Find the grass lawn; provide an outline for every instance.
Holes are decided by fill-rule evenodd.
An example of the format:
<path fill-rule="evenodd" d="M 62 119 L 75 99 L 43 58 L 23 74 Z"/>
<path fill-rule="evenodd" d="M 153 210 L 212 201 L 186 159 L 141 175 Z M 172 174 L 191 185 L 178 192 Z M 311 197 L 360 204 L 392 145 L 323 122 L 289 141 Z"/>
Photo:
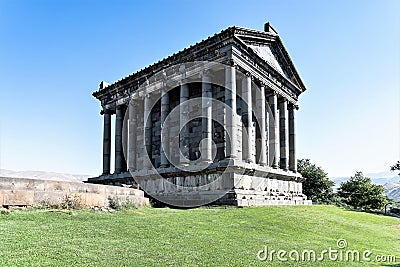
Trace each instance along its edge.
<path fill-rule="evenodd" d="M 144 208 L 114 213 L 99 213 L 91 211 L 81 211 L 67 212 L 38 210 L 14 212 L 0 215 L 0 266 L 383 266 L 400 266 L 400 220 L 392 217 L 349 211 L 332 206 L 302 206 L 286 207 L 218 208 L 202 208 L 186 210 Z M 297 250 L 301 254 L 304 249 L 315 250 L 318 258 L 323 250 L 337 249 L 337 239 L 345 239 L 348 246 L 341 251 L 358 250 L 361 254 L 366 250 L 372 251 L 370 258 L 375 261 L 375 255 L 396 255 L 397 263 L 380 264 L 375 262 L 361 262 L 330 261 L 327 253 L 323 262 L 280 262 L 275 253 L 273 262 L 257 260 L 257 253 L 267 245 L 268 249 L 292 251 Z"/>

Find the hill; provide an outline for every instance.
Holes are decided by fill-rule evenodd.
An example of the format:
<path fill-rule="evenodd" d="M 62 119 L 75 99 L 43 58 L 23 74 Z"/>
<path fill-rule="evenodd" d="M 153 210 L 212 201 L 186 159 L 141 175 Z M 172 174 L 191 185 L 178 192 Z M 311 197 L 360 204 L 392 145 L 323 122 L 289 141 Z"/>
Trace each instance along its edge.
<path fill-rule="evenodd" d="M 277 207 L 225 208 L 200 208 L 187 210 L 144 208 L 129 211 L 113 213 L 42 211 L 14 212 L 0 215 L 0 227 L 2 234 L 0 241 L 0 266 L 190 266 L 333 266 L 380 266 L 376 259 L 386 257 L 385 266 L 398 266 L 399 262 L 388 262 L 388 255 L 394 255 L 400 261 L 400 220 L 396 218 L 346 210 L 332 206 L 283 206 Z M 305 262 L 280 262 L 276 253 L 281 250 L 285 251 L 295 257 L 294 251 L 304 255 Z M 331 261 L 326 253 L 322 262 L 314 262 L 311 251 L 315 251 L 318 259 L 324 250 L 338 250 L 344 258 Z M 362 253 L 370 251 L 369 262 L 344 261 L 348 251 Z M 260 261 L 257 256 L 264 257 L 265 247 L 270 252 L 274 249 L 273 260 Z M 311 261 L 307 261 L 309 252 Z"/>
<path fill-rule="evenodd" d="M 384 185 L 387 183 L 399 182 L 400 178 L 397 174 L 396 176 L 393 172 L 380 172 L 378 173 L 369 173 L 365 174 L 365 176 L 371 178 L 371 181 L 375 184 L 380 185 Z M 349 180 L 350 176 L 348 177 L 330 177 L 331 180 L 334 181 L 335 185 L 336 188 L 340 186 L 340 183 Z"/>
<path fill-rule="evenodd" d="M 42 180 L 56 180 L 60 181 L 77 182 L 81 182 L 85 180 L 87 180 L 87 178 L 91 177 L 90 175 L 86 175 L 70 174 L 53 172 L 39 171 L 30 171 L 32 170 L 24 171 L 17 171 L 2 169 L 0 169 L 0 177 L 21 178 L 41 179 Z"/>
<path fill-rule="evenodd" d="M 394 200 L 396 201 L 400 201 L 400 183 L 388 183 L 384 185 L 386 189 L 385 192 L 385 193 L 389 198 Z"/>

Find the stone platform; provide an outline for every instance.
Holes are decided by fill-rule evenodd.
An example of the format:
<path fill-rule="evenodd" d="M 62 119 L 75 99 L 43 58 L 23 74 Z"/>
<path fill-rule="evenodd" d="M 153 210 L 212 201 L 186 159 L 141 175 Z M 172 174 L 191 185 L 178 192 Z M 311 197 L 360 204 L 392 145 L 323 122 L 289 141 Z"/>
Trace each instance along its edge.
<path fill-rule="evenodd" d="M 18 178 L 0 177 L 0 206 L 6 207 L 13 206 L 30 206 L 46 204 L 55 204 L 60 203 L 65 196 L 70 195 L 79 196 L 83 204 L 87 206 L 108 206 L 108 197 L 117 197 L 123 200 L 129 199 L 137 206 L 144 206 L 149 204 L 149 199 L 144 197 L 144 192 L 138 189 L 104 185 L 98 184 L 88 184 L 77 182 L 73 182 L 46 180 L 23 178 Z"/>
<path fill-rule="evenodd" d="M 139 183 L 140 187 L 150 196 L 162 202 L 173 206 L 186 207 L 192 207 L 210 204 L 215 205 L 252 206 L 281 205 L 311 205 L 312 203 L 302 192 L 302 181 L 304 180 L 299 173 L 292 172 L 240 161 L 221 161 L 212 164 L 206 169 L 200 172 L 182 172 L 177 167 L 163 168 L 159 168 L 156 170 L 142 170 L 131 173 L 127 172 L 119 174 L 105 175 L 93 178 L 89 178 L 88 183 L 114 184 L 114 185 Z M 197 166 L 192 166 L 194 171 Z"/>

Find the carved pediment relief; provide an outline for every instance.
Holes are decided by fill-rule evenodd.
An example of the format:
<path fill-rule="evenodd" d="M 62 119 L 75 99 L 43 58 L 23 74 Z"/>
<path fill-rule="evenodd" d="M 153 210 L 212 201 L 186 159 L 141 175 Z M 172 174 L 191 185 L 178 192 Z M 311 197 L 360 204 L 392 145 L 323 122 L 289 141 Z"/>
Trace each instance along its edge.
<path fill-rule="evenodd" d="M 285 72 L 284 67 L 284 65 L 282 64 L 270 45 L 249 45 L 253 50 L 256 54 L 257 54 L 263 59 L 271 66 L 275 69 L 281 74 L 283 75 L 290 80 L 290 79 L 289 75 Z"/>

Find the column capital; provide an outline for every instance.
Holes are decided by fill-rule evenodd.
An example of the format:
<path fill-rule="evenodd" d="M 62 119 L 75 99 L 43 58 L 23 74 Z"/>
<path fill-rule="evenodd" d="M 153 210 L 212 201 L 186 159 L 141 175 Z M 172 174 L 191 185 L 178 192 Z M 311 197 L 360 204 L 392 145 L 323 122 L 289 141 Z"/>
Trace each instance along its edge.
<path fill-rule="evenodd" d="M 164 94 L 168 94 L 170 90 L 169 91 L 169 87 L 165 86 L 161 88 L 161 94 L 163 95 Z"/>
<path fill-rule="evenodd" d="M 110 109 L 104 108 L 100 111 L 100 115 L 108 114 L 112 114 L 112 111 Z"/>
<path fill-rule="evenodd" d="M 147 97 L 147 99 L 151 98 L 151 94 L 150 93 L 146 93 L 146 94 L 141 95 L 142 100 L 146 99 Z"/>
<path fill-rule="evenodd" d="M 206 69 L 202 70 L 201 70 L 199 74 L 199 77 L 202 78 L 212 78 L 213 75 L 210 70 Z"/>
<path fill-rule="evenodd" d="M 277 92 L 273 90 L 269 91 L 268 91 L 266 95 L 268 97 L 275 96 L 279 96 Z"/>
<path fill-rule="evenodd" d="M 290 102 L 288 104 L 288 109 L 291 110 L 299 110 L 299 106 Z"/>
<path fill-rule="evenodd" d="M 282 103 L 286 102 L 287 103 L 291 103 L 288 101 L 289 100 L 284 97 L 279 97 L 279 94 L 278 96 L 278 103 Z"/>
<path fill-rule="evenodd" d="M 137 99 L 139 98 L 132 98 L 129 103 L 128 106 L 129 107 L 137 107 L 138 106 Z"/>
<path fill-rule="evenodd" d="M 125 103 L 124 104 L 116 105 L 116 110 L 125 110 L 127 107 Z"/>
<path fill-rule="evenodd" d="M 138 91 L 134 91 L 136 92 L 131 93 L 130 100 L 136 99 L 140 98 L 140 95 Z"/>
<path fill-rule="evenodd" d="M 182 80 L 182 79 L 178 81 L 178 86 L 181 86 L 186 83 L 183 81 Z"/>

